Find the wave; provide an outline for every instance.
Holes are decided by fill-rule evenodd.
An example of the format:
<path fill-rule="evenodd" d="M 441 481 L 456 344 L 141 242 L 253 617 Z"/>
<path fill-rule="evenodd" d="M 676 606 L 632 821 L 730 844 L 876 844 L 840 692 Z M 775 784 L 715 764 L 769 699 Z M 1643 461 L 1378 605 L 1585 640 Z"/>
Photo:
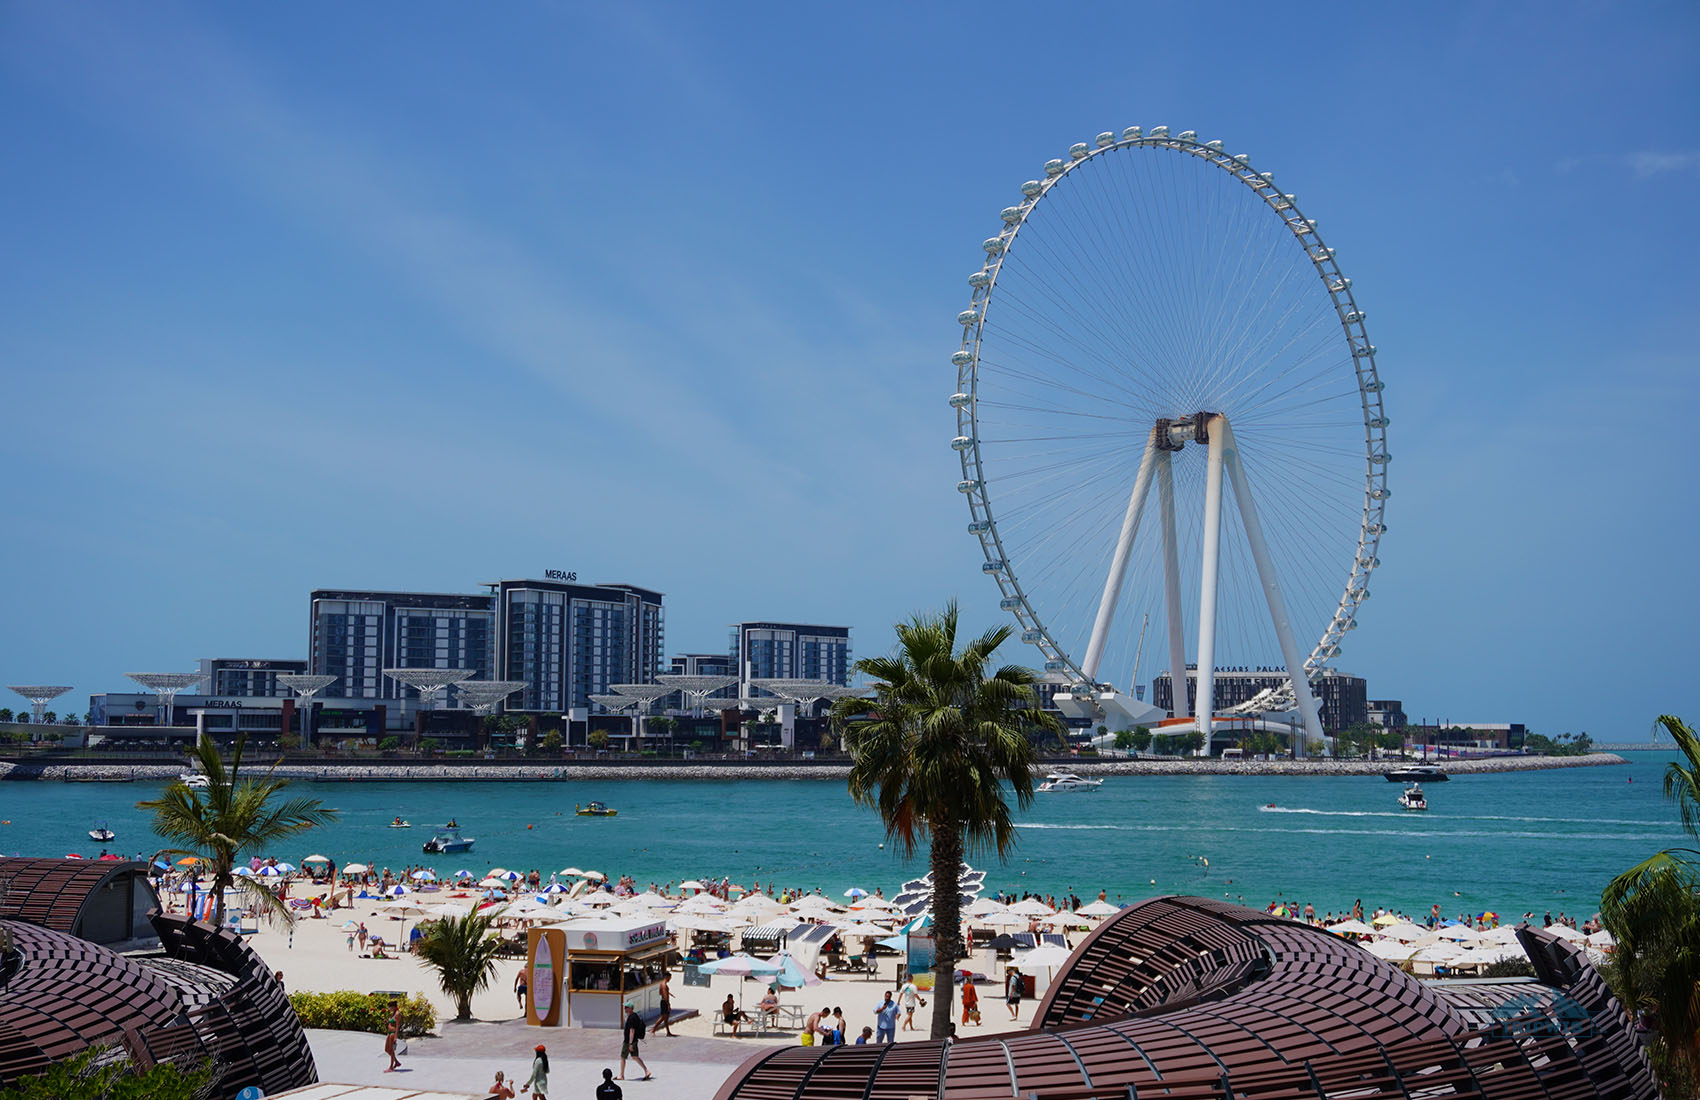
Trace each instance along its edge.
<path fill-rule="evenodd" d="M 1464 815 L 1429 812 L 1427 820 L 1466 821 L 1503 821 L 1550 824 L 1603 824 L 1667 828 L 1670 822 L 1624 819 L 1583 818 L 1585 819 L 1505 815 Z M 1259 811 L 1265 813 L 1314 815 L 1319 816 L 1409 818 L 1409 811 L 1348 811 L 1272 806 L 1258 806 Z"/>
<path fill-rule="evenodd" d="M 1567 842 L 1577 840 L 1609 840 L 1642 842 L 1649 839 L 1644 834 L 1626 833 L 1554 833 L 1549 831 L 1457 830 L 1296 827 L 1287 828 L 1222 825 L 1142 824 L 1090 824 L 1022 823 L 1017 828 L 1027 830 L 1222 833 L 1283 834 L 1358 836 L 1377 836 L 1401 838 L 1485 838 L 1553 840 Z M 1363 816 L 1388 816 L 1411 820 L 1414 825 L 1420 820 L 1433 821 L 1434 818 L 1414 819 L 1402 814 L 1364 814 Z"/>

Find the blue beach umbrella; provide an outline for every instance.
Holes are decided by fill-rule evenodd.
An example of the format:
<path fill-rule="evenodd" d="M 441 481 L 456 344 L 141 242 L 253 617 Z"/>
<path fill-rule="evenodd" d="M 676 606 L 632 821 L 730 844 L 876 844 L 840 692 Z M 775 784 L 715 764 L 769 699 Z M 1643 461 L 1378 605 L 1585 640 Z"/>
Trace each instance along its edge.
<path fill-rule="evenodd" d="M 782 951 L 770 957 L 767 961 L 780 967 L 775 979 L 782 987 L 792 988 L 822 984 L 819 977 L 805 969 L 789 952 Z"/>

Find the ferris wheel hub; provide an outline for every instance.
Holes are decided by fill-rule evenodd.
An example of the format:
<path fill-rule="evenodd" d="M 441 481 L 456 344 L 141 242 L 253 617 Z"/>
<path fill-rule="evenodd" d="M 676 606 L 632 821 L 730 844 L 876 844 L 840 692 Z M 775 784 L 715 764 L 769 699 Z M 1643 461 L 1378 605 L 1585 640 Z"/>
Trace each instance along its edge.
<path fill-rule="evenodd" d="M 1158 418 L 1155 422 L 1155 436 L 1157 449 L 1168 451 L 1180 451 L 1188 440 L 1206 446 L 1209 442 L 1209 423 L 1221 414 L 1207 411 L 1201 411 L 1187 416 L 1175 418 Z"/>

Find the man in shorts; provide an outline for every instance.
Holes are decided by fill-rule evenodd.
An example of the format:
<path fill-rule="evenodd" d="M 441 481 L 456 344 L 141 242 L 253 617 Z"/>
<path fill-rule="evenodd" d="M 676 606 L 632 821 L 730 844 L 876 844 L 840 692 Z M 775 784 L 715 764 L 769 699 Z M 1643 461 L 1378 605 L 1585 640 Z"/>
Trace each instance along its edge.
<path fill-rule="evenodd" d="M 913 980 L 907 980 L 899 990 L 899 999 L 904 1010 L 904 1017 L 903 1030 L 915 1030 L 913 1018 L 918 1003 L 923 1006 L 927 1003 L 920 997 L 918 989 Z"/>
<path fill-rule="evenodd" d="M 627 1014 L 623 1025 L 619 1079 L 624 1079 L 626 1066 L 628 1058 L 636 1062 L 645 1074 L 640 1080 L 650 1080 L 653 1076 L 640 1056 L 639 1047 L 645 1033 L 645 1026 L 642 1017 L 636 1012 L 635 1004 L 629 1002 L 624 1006 Z"/>

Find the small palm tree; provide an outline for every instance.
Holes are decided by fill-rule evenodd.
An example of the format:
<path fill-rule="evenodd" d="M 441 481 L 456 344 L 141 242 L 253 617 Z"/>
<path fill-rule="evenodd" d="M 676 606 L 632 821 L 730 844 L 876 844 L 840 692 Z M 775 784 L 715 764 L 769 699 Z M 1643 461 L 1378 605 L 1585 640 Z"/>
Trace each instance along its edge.
<path fill-rule="evenodd" d="M 1664 1072 L 1691 1081 L 1700 1076 L 1700 857 L 1700 851 L 1683 847 L 1663 850 L 1615 878 L 1602 893 L 1601 914 L 1618 943 L 1610 968 L 1615 991 L 1630 1010 L 1648 1012 L 1655 1020 L 1663 1048 Z M 1677 716 L 1663 715 L 1657 720 L 1671 736 L 1684 759 L 1668 765 L 1664 779 L 1664 795 L 1677 804 L 1683 827 L 1692 836 L 1700 837 L 1700 737 Z"/>
<path fill-rule="evenodd" d="M 203 733 L 191 755 L 209 781 L 206 790 L 196 791 L 179 782 L 170 783 L 158 798 L 137 802 L 137 808 L 154 811 L 153 832 L 178 846 L 164 849 L 161 855 L 194 856 L 213 871 L 214 925 L 223 927 L 225 890 L 236 884 L 260 912 L 292 924 L 293 918 L 279 896 L 258 884 L 233 875 L 240 858 L 258 854 L 283 839 L 335 821 L 336 813 L 314 798 L 300 797 L 277 801 L 288 781 L 272 777 L 275 764 L 258 780 L 240 778 L 244 739 L 237 740 L 228 769 L 211 737 Z"/>
<path fill-rule="evenodd" d="M 501 943 L 491 932 L 500 909 L 482 913 L 474 912 L 462 917 L 449 917 L 431 923 L 414 948 L 420 964 L 436 969 L 441 990 L 456 1002 L 456 1021 L 472 1020 L 471 1000 L 473 996 L 490 985 L 496 972 Z"/>
<path fill-rule="evenodd" d="M 965 853 L 988 850 L 1003 858 L 1015 841 L 1015 827 L 1003 785 L 1008 782 L 1022 808 L 1033 799 L 1032 769 L 1037 756 L 1025 732 L 1030 728 L 1062 733 L 1060 720 L 1038 708 L 1033 670 L 1009 664 L 988 675 L 992 655 L 1013 632 L 1007 626 L 989 630 L 957 652 L 958 612 L 953 601 L 937 616 L 920 616 L 896 626 L 897 646 L 889 656 L 858 661 L 855 669 L 871 679 L 875 698 L 843 698 L 834 705 L 834 718 L 846 721 L 845 744 L 852 758 L 848 789 L 856 801 L 878 809 L 896 846 L 908 856 L 924 841 L 929 844 L 935 945 L 933 1038 L 947 1037 L 952 1015 L 954 965 L 965 956 L 961 938 L 959 872 Z"/>

